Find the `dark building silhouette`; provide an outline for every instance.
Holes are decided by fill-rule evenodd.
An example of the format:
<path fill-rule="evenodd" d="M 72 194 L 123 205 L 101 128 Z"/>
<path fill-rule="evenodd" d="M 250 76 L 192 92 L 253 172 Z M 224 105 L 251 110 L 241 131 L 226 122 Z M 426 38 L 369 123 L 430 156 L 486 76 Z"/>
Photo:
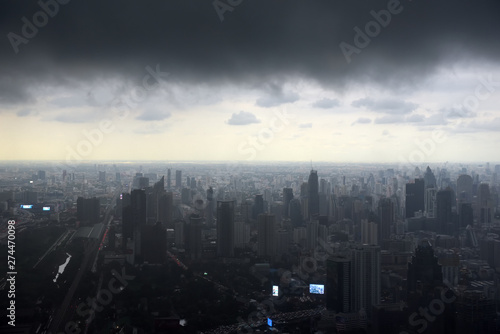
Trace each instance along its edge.
<path fill-rule="evenodd" d="M 167 190 L 171 190 L 171 169 L 168 169 L 167 174 Z"/>
<path fill-rule="evenodd" d="M 303 225 L 303 218 L 301 210 L 301 204 L 299 199 L 295 198 L 290 201 L 289 206 L 289 213 L 292 227 L 298 227 Z"/>
<path fill-rule="evenodd" d="M 234 257 L 234 233 L 235 201 L 217 201 L 217 255 L 220 257 Z"/>
<path fill-rule="evenodd" d="M 438 258 L 434 255 L 434 251 L 429 241 L 424 239 L 418 246 L 415 252 L 410 263 L 408 263 L 407 288 L 408 295 L 417 293 L 424 294 L 431 292 L 437 287 L 441 287 L 443 284 L 442 266 L 438 262 Z"/>
<path fill-rule="evenodd" d="M 308 180 L 308 216 L 309 218 L 320 214 L 319 207 L 319 187 L 318 176 L 317 171 L 311 170 Z"/>
<path fill-rule="evenodd" d="M 271 214 L 259 214 L 257 223 L 258 233 L 258 256 L 271 259 L 275 256 L 276 250 L 276 228 L 275 215 Z"/>
<path fill-rule="evenodd" d="M 201 258 L 203 250 L 202 247 L 202 219 L 199 215 L 193 214 L 189 217 L 189 223 L 185 225 L 185 249 L 188 254 L 192 260 L 196 260 Z"/>
<path fill-rule="evenodd" d="M 457 326 L 457 333 L 462 334 L 466 334 L 470 333 L 479 334 L 498 333 L 495 322 L 497 316 L 495 303 L 494 299 L 486 298 L 482 291 L 473 291 L 466 291 L 457 299 L 457 317 L 458 321 Z"/>
<path fill-rule="evenodd" d="M 182 186 L 182 171 L 178 170 L 176 170 L 176 180 L 175 187 L 177 188 L 181 188 Z"/>
<path fill-rule="evenodd" d="M 326 267 L 327 275 L 325 284 L 326 304 L 327 309 L 339 313 L 348 313 L 352 311 L 353 305 L 353 294 L 352 265 L 351 260 L 343 257 L 332 257 L 327 259 Z"/>
<path fill-rule="evenodd" d="M 123 248 L 126 248 L 126 239 L 132 239 L 133 235 L 132 211 L 131 204 L 131 195 L 127 193 L 123 193 L 121 196 L 122 216 L 122 228 L 123 244 Z"/>
<path fill-rule="evenodd" d="M 469 225 L 473 226 L 473 219 L 474 221 L 472 203 L 459 203 L 459 209 L 458 207 L 459 217 L 459 227 L 461 228 L 465 228 Z"/>
<path fill-rule="evenodd" d="M 92 225 L 100 223 L 100 202 L 98 198 L 94 198 L 86 199 L 82 197 L 78 197 L 77 202 L 77 219 L 79 220 L 81 225 Z"/>
<path fill-rule="evenodd" d="M 391 199 L 387 198 L 383 198 L 379 201 L 378 210 L 379 219 L 378 234 L 378 239 L 380 245 L 382 242 L 384 240 L 390 239 L 391 233 L 391 228 L 394 223 L 395 214 L 394 205 Z"/>
<path fill-rule="evenodd" d="M 160 195 L 158 201 L 158 221 L 162 222 L 168 228 L 173 228 L 173 213 L 174 209 L 173 200 L 173 192 L 166 192 L 161 194 Z"/>
<path fill-rule="evenodd" d="M 164 263 L 166 259 L 167 243 L 167 237 L 166 230 L 159 222 L 154 225 L 145 225 L 141 227 L 141 255 L 143 261 L 152 264 L 160 264 Z"/>
<path fill-rule="evenodd" d="M 283 191 L 283 215 L 285 218 L 289 218 L 290 213 L 289 209 L 290 201 L 294 198 L 293 193 L 293 189 L 291 188 L 284 188 Z"/>
<path fill-rule="evenodd" d="M 261 214 L 265 212 L 264 207 L 264 202 L 263 195 L 259 194 L 260 195 L 255 195 L 254 204 L 252 210 L 252 218 L 255 219 Z"/>
<path fill-rule="evenodd" d="M 424 174 L 424 181 L 425 189 L 430 188 L 434 188 L 437 186 L 436 177 L 428 165 L 426 171 Z"/>
<path fill-rule="evenodd" d="M 438 191 L 436 195 L 436 199 L 437 207 L 436 216 L 437 232 L 444 234 L 453 234 L 457 229 L 453 226 L 452 207 L 452 189 L 447 189 Z"/>
<path fill-rule="evenodd" d="M 415 183 L 406 183 L 406 193 L 405 202 L 406 214 L 406 218 L 410 218 L 415 216 L 415 212 L 421 211 L 423 212 L 425 208 L 424 205 L 424 179 L 415 179 Z"/>
<path fill-rule="evenodd" d="M 207 226 L 212 227 L 213 227 L 214 223 L 213 212 L 214 214 L 214 203 L 215 205 L 214 196 L 214 191 L 212 187 L 209 187 L 206 192 L 207 199 L 206 214 L 206 222 Z"/>

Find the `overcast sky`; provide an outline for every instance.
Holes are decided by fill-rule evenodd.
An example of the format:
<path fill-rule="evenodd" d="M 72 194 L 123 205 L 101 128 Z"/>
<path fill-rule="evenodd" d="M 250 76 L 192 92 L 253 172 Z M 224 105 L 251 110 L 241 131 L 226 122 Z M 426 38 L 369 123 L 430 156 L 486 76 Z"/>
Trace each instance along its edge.
<path fill-rule="evenodd" d="M 15 1 L 5 0 L 0 11 L 1 45 L 0 50 L 0 132 L 4 139 L 0 155 L 1 160 L 278 160 L 351 162 L 452 161 L 500 162 L 500 1 L 494 0 L 321 1 L 247 0 L 194 1 L 68 0 Z"/>

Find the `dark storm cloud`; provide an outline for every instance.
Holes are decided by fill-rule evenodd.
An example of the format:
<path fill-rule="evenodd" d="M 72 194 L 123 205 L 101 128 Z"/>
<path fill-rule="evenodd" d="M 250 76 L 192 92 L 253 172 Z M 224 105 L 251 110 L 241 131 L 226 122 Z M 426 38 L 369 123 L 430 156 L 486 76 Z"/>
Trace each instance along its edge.
<path fill-rule="evenodd" d="M 23 17 L 31 23 L 42 7 L 35 1 L 4 1 L 0 13 L 0 33 L 2 37 L 0 52 L 0 103 L 4 105 L 28 101 L 33 98 L 32 87 L 67 87 L 83 81 L 90 83 L 112 78 L 140 85 L 145 74 L 145 66 L 161 65 L 162 70 L 172 73 L 171 80 L 185 83 L 206 82 L 215 85 L 229 83 L 245 87 L 280 82 L 297 77 L 311 79 L 324 86 L 341 90 L 349 85 L 360 83 L 368 83 L 394 90 L 407 90 L 422 84 L 420 79 L 432 74 L 439 67 L 458 60 L 479 59 L 492 62 L 498 60 L 500 54 L 496 31 L 500 31 L 500 2 L 495 0 L 401 1 L 402 12 L 392 16 L 390 22 L 358 53 L 352 55 L 352 61 L 348 64 L 339 47 L 341 42 L 355 44 L 355 26 L 365 32 L 365 24 L 375 20 L 370 11 L 377 12 L 387 8 L 388 1 L 301 1 L 263 0 L 245 1 L 233 10 L 224 13 L 224 22 L 220 21 L 211 1 L 174 0 L 170 1 L 151 0 L 146 2 L 127 0 L 95 1 L 72 0 L 64 5 L 59 5 L 58 11 L 28 37 L 22 35 Z M 264 96 L 257 100 L 257 105 L 272 106 L 297 100 L 300 92 L 289 91 L 280 96 Z M 25 39 L 26 44 L 19 44 L 16 54 L 8 36 L 11 32 Z M 56 0 L 41 0 L 46 3 Z"/>
<path fill-rule="evenodd" d="M 257 99 L 256 104 L 258 106 L 267 108 L 274 107 L 287 103 L 292 103 L 298 101 L 300 97 L 296 92 L 290 91 L 285 91 L 283 87 L 279 84 L 273 83 L 269 83 L 264 86 L 264 96 Z"/>

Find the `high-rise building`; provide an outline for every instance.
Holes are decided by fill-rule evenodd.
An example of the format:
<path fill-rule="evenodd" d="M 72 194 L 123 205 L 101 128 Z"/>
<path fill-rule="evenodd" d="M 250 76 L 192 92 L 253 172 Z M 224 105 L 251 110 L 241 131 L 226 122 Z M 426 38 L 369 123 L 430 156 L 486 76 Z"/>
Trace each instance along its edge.
<path fill-rule="evenodd" d="M 428 165 L 426 171 L 424 174 L 424 181 L 425 189 L 430 188 L 434 188 L 437 186 L 436 177 Z"/>
<path fill-rule="evenodd" d="M 343 257 L 332 257 L 327 259 L 326 266 L 326 280 L 325 284 L 326 304 L 327 309 L 339 313 L 350 313 L 353 308 L 353 291 L 352 264 L 350 259 Z"/>
<path fill-rule="evenodd" d="M 175 187 L 177 188 L 181 188 L 182 186 L 182 171 L 180 170 L 176 170 L 176 180 Z"/>
<path fill-rule="evenodd" d="M 319 206 L 319 189 L 318 176 L 317 171 L 311 170 L 308 180 L 308 217 L 310 218 L 316 215 L 320 215 Z"/>
<path fill-rule="evenodd" d="M 162 222 L 168 228 L 173 228 L 173 212 L 174 208 L 173 203 L 173 192 L 167 192 L 159 194 L 158 203 L 158 221 Z"/>
<path fill-rule="evenodd" d="M 214 197 L 214 192 L 212 187 L 209 187 L 206 192 L 207 201 L 206 210 L 206 223 L 208 227 L 212 227 L 214 224 L 213 214 L 214 212 L 214 202 L 215 204 Z"/>
<path fill-rule="evenodd" d="M 313 219 L 315 220 L 311 220 L 306 224 L 307 234 L 307 249 L 312 250 L 314 250 L 318 244 L 319 222 L 317 219 Z"/>
<path fill-rule="evenodd" d="M 291 223 L 294 228 L 297 227 L 302 226 L 303 220 L 303 218 L 301 210 L 301 204 L 299 199 L 295 198 L 290 201 L 289 206 L 289 212 Z"/>
<path fill-rule="evenodd" d="M 491 223 L 491 219 L 492 219 L 491 215 L 490 192 L 489 185 L 485 183 L 481 183 L 478 188 L 477 195 L 477 200 L 476 205 L 477 209 L 476 213 L 477 219 L 480 224 L 487 224 Z"/>
<path fill-rule="evenodd" d="M 253 204 L 252 213 L 252 217 L 253 219 L 257 219 L 259 215 L 265 212 L 264 207 L 264 202 L 263 195 L 259 194 L 260 195 L 255 195 L 254 206 Z"/>
<path fill-rule="evenodd" d="M 199 215 L 193 214 L 189 218 L 189 222 L 186 226 L 186 240 L 185 247 L 186 251 L 193 260 L 200 259 L 202 255 L 202 219 Z"/>
<path fill-rule="evenodd" d="M 289 210 L 290 202 L 294 197 L 293 194 L 293 189 L 291 188 L 284 188 L 283 191 L 283 215 L 285 218 L 289 218 L 290 212 Z"/>
<path fill-rule="evenodd" d="M 415 183 L 406 183 L 406 195 L 405 200 L 406 214 L 406 218 L 410 218 L 415 216 L 415 212 L 422 211 L 422 213 L 425 209 L 424 204 L 424 179 L 415 179 Z"/>
<path fill-rule="evenodd" d="M 92 225 L 100 223 L 100 202 L 98 198 L 92 198 L 86 199 L 82 197 L 78 197 L 77 202 L 77 218 L 80 222 L 81 225 Z"/>
<path fill-rule="evenodd" d="M 380 222 L 378 229 L 378 239 L 381 244 L 383 240 L 390 240 L 391 233 L 391 229 L 394 223 L 395 218 L 395 214 L 394 205 L 390 198 L 382 198 L 379 202 L 378 211 Z"/>
<path fill-rule="evenodd" d="M 441 190 L 437 192 L 436 198 L 437 212 L 436 216 L 437 232 L 445 234 L 451 234 L 459 230 L 453 225 L 452 210 L 452 189 L 447 189 L 445 190 Z"/>
<path fill-rule="evenodd" d="M 442 286 L 443 282 L 442 267 L 438 262 L 438 258 L 434 255 L 434 251 L 429 241 L 427 240 L 422 240 L 415 251 L 415 255 L 413 255 L 410 263 L 408 263 L 407 290 L 409 296 L 415 292 L 420 291 L 424 294 L 431 292 L 437 287 Z"/>
<path fill-rule="evenodd" d="M 152 264 L 160 264 L 164 263 L 166 259 L 167 243 L 167 233 L 165 228 L 159 222 L 154 225 L 145 225 L 141 227 L 141 242 L 140 244 L 142 248 L 140 253 L 143 261 Z"/>
<path fill-rule="evenodd" d="M 131 195 L 128 193 L 124 193 L 119 197 L 121 197 L 122 217 L 122 234 L 123 240 L 122 244 L 123 248 L 126 248 L 128 239 L 132 239 L 133 235 L 132 211 L 131 206 Z"/>
<path fill-rule="evenodd" d="M 258 243 L 258 255 L 261 257 L 270 258 L 274 258 L 276 251 L 276 239 L 275 241 L 276 227 L 275 216 L 271 214 L 259 214 L 257 224 L 258 233 L 257 237 Z"/>
<path fill-rule="evenodd" d="M 458 214 L 459 212 L 459 227 L 461 228 L 465 228 L 469 225 L 473 226 L 473 219 L 474 221 L 473 212 L 473 208 L 471 203 L 459 203 Z"/>
<path fill-rule="evenodd" d="M 380 273 L 381 271 L 380 264 L 381 258 L 380 247 L 372 245 L 363 245 L 363 246 L 352 249 L 353 277 L 353 281 L 354 287 L 353 291 L 354 295 L 354 311 L 357 312 L 362 309 L 364 309 L 370 318 L 372 311 L 372 307 L 380 303 L 381 289 Z"/>
<path fill-rule="evenodd" d="M 217 255 L 220 257 L 234 257 L 234 237 L 235 201 L 217 201 Z"/>
<path fill-rule="evenodd" d="M 167 190 L 169 190 L 170 192 L 171 188 L 171 169 L 169 168 L 167 172 Z"/>
<path fill-rule="evenodd" d="M 374 245 L 379 245 L 378 236 L 378 225 L 374 222 L 369 222 L 368 220 L 364 219 L 361 222 L 361 241 L 363 244 Z"/>
<path fill-rule="evenodd" d="M 471 176 L 469 175 L 463 174 L 458 177 L 457 182 L 457 186 L 456 191 L 458 200 L 461 200 L 467 202 L 472 202 L 473 192 L 473 181 Z"/>

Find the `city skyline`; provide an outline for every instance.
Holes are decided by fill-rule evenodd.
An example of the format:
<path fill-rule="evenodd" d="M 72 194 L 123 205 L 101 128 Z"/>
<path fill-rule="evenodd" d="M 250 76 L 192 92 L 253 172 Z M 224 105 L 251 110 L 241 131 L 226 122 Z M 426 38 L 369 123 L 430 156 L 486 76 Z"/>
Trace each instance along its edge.
<path fill-rule="evenodd" d="M 230 6 L 224 2 L 151 3 L 146 6 L 133 2 L 100 4 L 50 0 L 28 4 L 9 3 L 0 15 L 3 38 L 0 54 L 0 130 L 9 140 L 0 153 L 2 161 L 38 160 L 73 161 L 232 161 L 251 162 L 274 161 L 318 161 L 340 163 L 387 163 L 490 162 L 500 161 L 496 144 L 500 139 L 500 80 L 499 45 L 491 31 L 499 31 L 498 2 L 484 0 L 473 4 L 451 2 L 391 1 L 337 3 L 263 2 L 233 1 Z"/>

